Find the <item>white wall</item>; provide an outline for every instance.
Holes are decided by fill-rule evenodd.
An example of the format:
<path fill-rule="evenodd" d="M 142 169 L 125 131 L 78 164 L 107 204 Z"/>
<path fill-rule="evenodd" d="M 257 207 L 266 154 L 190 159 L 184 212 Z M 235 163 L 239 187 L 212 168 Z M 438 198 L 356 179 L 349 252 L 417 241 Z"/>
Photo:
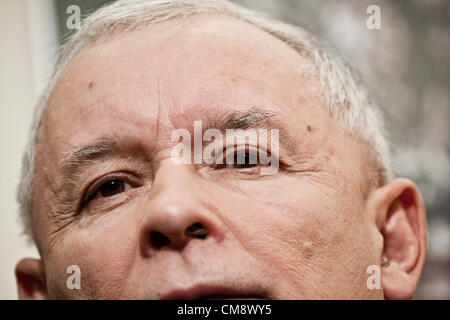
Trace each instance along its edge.
<path fill-rule="evenodd" d="M 0 167 L 0 299 L 17 299 L 17 289 L 14 276 L 14 266 L 19 259 L 26 256 L 38 257 L 37 249 L 26 244 L 25 239 L 21 234 L 21 229 L 17 216 L 17 205 L 15 199 L 15 192 L 20 173 L 21 157 L 25 143 L 34 103 L 39 91 L 43 86 L 52 64 L 53 53 L 56 43 L 56 27 L 52 0 L 1 0 L 0 5 L 0 146 L 1 150 Z"/>

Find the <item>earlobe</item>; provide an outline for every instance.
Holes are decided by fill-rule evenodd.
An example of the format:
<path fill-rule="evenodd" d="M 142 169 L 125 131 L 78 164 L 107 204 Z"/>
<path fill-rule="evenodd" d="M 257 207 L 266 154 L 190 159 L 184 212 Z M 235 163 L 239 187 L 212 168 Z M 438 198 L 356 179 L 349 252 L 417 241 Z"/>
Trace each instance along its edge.
<path fill-rule="evenodd" d="M 384 262 L 382 265 L 382 282 L 384 295 L 386 299 L 408 299 L 412 298 L 424 266 L 426 258 L 427 241 L 426 218 L 425 210 L 422 198 L 416 186 L 412 181 L 405 179 L 396 179 L 383 186 L 380 190 L 381 194 L 378 198 L 380 202 L 378 208 L 379 210 L 377 220 L 380 231 L 383 237 L 383 254 Z"/>
<path fill-rule="evenodd" d="M 47 299 L 47 292 L 45 276 L 41 260 L 29 258 L 25 258 L 20 261 L 16 266 L 15 270 L 15 274 L 18 287 L 18 294 L 20 300 L 40 300 Z"/>

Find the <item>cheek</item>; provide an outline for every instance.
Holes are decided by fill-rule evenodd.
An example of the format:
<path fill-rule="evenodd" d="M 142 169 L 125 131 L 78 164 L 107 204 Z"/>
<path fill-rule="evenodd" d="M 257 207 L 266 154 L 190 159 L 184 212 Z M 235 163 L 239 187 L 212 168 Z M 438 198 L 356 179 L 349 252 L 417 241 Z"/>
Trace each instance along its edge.
<path fill-rule="evenodd" d="M 49 276 L 47 281 L 50 291 L 54 291 L 56 295 L 66 297 L 78 296 L 84 298 L 115 298 L 119 297 L 136 257 L 137 249 L 136 223 L 126 211 L 111 212 L 95 219 L 86 226 L 81 228 L 74 226 L 55 246 L 47 260 L 49 260 L 47 273 Z M 79 266 L 81 273 L 81 290 L 68 290 L 66 283 L 71 274 L 66 273 L 67 267 L 73 265 Z"/>
<path fill-rule="evenodd" d="M 270 271 L 276 276 L 284 279 L 286 283 L 295 283 L 295 292 L 303 291 L 310 296 L 316 293 L 318 298 L 323 292 L 334 293 L 333 288 L 342 295 L 347 293 L 342 288 L 365 285 L 365 281 L 360 278 L 364 276 L 370 255 L 368 236 L 364 219 L 363 205 L 357 202 L 349 200 L 346 194 L 338 194 L 331 189 L 324 193 L 324 188 L 318 188 L 304 180 L 304 184 L 291 178 L 262 182 L 247 182 L 247 186 L 234 186 L 240 193 L 235 193 L 230 201 L 235 208 L 229 207 L 226 212 L 238 212 L 239 215 L 233 214 L 235 221 L 229 222 L 236 237 L 251 254 L 263 264 L 270 267 Z M 323 290 L 326 285 L 328 290 Z"/>
<path fill-rule="evenodd" d="M 228 200 L 223 203 L 222 207 L 224 213 L 221 218 L 227 221 L 227 226 L 234 235 L 251 254 L 262 260 L 264 264 L 270 264 L 278 268 L 286 268 L 297 265 L 299 260 L 303 264 L 312 259 L 317 249 L 325 246 L 328 239 L 321 237 L 317 231 L 319 227 L 329 214 L 326 205 L 319 195 L 315 194 L 305 186 L 299 186 L 298 182 L 293 186 L 288 179 L 272 179 L 265 181 L 238 181 L 227 186 L 233 192 Z M 288 263 L 294 260 L 298 260 L 296 264 Z M 295 193 L 294 187 L 302 191 Z"/>

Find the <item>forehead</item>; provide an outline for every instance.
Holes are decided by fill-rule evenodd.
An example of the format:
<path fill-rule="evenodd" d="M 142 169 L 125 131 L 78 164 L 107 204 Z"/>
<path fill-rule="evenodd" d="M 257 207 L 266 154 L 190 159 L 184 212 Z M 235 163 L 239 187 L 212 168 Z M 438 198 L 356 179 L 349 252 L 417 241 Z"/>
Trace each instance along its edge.
<path fill-rule="evenodd" d="M 49 136 L 55 136 L 69 144 L 81 144 L 90 135 L 102 135 L 100 130 L 111 131 L 123 130 L 126 126 L 150 128 L 158 123 L 162 127 L 180 119 L 189 121 L 199 119 L 200 114 L 265 105 L 274 106 L 276 114 L 292 114 L 298 110 L 300 100 L 309 94 L 304 81 L 300 75 L 305 63 L 297 52 L 278 39 L 247 23 L 232 18 L 214 15 L 210 16 L 203 15 L 176 22 L 169 21 L 145 27 L 137 31 L 115 35 L 92 44 L 81 52 L 69 65 L 59 79 L 51 95 L 45 121 Z"/>

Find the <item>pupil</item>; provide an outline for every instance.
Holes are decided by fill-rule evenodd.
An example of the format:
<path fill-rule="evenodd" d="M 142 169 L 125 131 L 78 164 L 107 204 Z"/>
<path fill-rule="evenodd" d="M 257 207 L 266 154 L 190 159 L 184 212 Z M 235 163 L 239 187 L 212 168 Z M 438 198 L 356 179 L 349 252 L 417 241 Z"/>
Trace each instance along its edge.
<path fill-rule="evenodd" d="M 103 184 L 100 189 L 100 192 L 103 197 L 109 197 L 122 192 L 124 191 L 124 185 L 123 181 L 119 180 L 112 180 Z"/>
<path fill-rule="evenodd" d="M 235 157 L 235 167 L 238 168 L 246 168 L 253 167 L 257 165 L 256 163 L 250 163 L 250 157 L 248 153 L 244 153 L 246 154 L 236 154 Z M 253 158 L 253 162 L 255 162 Z"/>

